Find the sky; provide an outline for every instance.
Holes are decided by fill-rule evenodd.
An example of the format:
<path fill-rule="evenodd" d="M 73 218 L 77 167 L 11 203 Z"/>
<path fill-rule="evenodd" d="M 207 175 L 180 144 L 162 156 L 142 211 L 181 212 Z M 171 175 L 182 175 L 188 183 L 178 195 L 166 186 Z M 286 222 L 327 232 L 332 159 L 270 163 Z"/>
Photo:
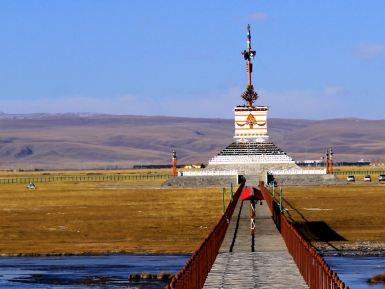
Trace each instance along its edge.
<path fill-rule="evenodd" d="M 51 113 L 82 112 L 117 114 L 158 115 L 221 118 L 232 118 L 233 107 L 243 103 L 240 97 L 247 84 L 245 65 L 241 52 L 246 46 L 246 25 L 250 23 L 252 31 L 252 45 L 257 54 L 254 60 L 253 84 L 260 97 L 256 104 L 270 106 L 269 117 L 318 119 L 352 117 L 375 119 L 385 119 L 385 0 L 317 0 L 313 1 L 303 0 L 197 0 L 193 1 L 175 0 L 109 0 L 0 0 L 0 113 L 26 113 L 47 112 Z"/>

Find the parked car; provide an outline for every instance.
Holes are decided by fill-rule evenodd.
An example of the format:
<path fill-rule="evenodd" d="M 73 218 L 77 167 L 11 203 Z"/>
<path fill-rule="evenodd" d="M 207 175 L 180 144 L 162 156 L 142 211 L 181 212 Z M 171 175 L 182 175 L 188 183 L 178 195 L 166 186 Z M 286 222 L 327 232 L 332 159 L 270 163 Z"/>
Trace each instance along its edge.
<path fill-rule="evenodd" d="M 379 175 L 378 179 L 380 182 L 385 181 L 385 175 L 381 174 L 383 175 Z"/>
<path fill-rule="evenodd" d="M 352 174 L 351 176 L 348 176 L 347 179 L 348 182 L 355 182 L 355 178 Z"/>
<path fill-rule="evenodd" d="M 371 176 L 370 175 L 366 175 L 364 178 L 364 181 L 367 182 L 371 182 Z"/>

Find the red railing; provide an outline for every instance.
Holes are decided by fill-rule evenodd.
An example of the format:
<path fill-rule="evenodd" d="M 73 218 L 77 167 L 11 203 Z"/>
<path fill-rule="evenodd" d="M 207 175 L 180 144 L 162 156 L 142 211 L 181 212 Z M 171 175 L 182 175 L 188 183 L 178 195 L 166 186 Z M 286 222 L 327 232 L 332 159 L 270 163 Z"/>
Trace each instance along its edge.
<path fill-rule="evenodd" d="M 196 251 L 191 256 L 180 271 L 172 278 L 166 288 L 167 289 L 199 289 L 203 288 L 207 276 L 216 258 L 226 233 L 227 228 L 241 193 L 245 184 L 245 180 L 244 180 L 234 195 L 225 212 L 218 223 Z"/>
<path fill-rule="evenodd" d="M 302 236 L 287 219 L 285 215 L 281 213 L 278 205 L 273 198 L 269 190 L 265 187 L 263 182 L 260 182 L 259 188 L 260 188 L 265 199 L 272 213 L 275 222 L 285 242 L 289 252 L 295 261 L 299 270 L 310 289 L 350 289 L 339 278 L 337 275 L 317 252 Z"/>

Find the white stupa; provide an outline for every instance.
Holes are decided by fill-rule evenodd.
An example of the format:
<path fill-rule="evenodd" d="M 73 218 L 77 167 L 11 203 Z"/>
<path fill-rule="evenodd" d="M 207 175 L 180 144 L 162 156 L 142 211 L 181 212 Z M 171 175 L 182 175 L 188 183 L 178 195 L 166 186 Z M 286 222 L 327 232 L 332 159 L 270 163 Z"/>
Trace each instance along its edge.
<path fill-rule="evenodd" d="M 274 169 L 296 169 L 298 168 L 292 158 L 276 146 L 273 142 L 269 141 L 267 117 L 268 106 L 254 106 L 254 102 L 259 97 L 254 90 L 251 80 L 252 66 L 252 60 L 255 54 L 251 49 L 251 43 L 250 26 L 248 26 L 247 43 L 247 49 L 242 54 L 247 62 L 248 84 L 247 90 L 243 93 L 242 98 L 246 101 L 247 105 L 242 105 L 234 107 L 234 125 L 235 129 L 234 142 L 229 145 L 209 161 L 209 169 L 231 170 L 235 170 L 247 172 L 258 171 L 262 171 Z"/>

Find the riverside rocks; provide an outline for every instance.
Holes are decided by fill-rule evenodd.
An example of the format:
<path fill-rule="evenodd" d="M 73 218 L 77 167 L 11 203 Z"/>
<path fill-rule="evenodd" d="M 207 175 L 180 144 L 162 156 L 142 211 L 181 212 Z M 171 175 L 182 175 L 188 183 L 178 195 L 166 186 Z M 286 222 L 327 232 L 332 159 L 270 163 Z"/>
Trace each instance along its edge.
<path fill-rule="evenodd" d="M 324 242 L 312 242 L 312 245 L 323 255 L 327 255 L 331 256 L 335 255 L 346 256 L 385 256 L 385 242 L 350 242 L 352 243 L 345 242 L 330 242 L 332 243 Z"/>
<path fill-rule="evenodd" d="M 141 272 L 143 273 L 131 273 L 128 278 L 129 281 L 148 280 L 170 280 L 174 275 L 174 274 L 166 272 L 161 272 L 156 274 L 145 272 Z"/>
<path fill-rule="evenodd" d="M 127 284 L 127 285 L 131 282 L 139 282 L 145 280 L 151 282 L 162 284 L 167 281 L 171 279 L 174 275 L 172 273 L 162 272 L 154 274 L 146 272 L 140 273 L 132 273 L 129 275 L 128 280 L 113 276 L 106 275 L 94 276 L 86 276 L 78 278 L 69 278 L 66 276 L 59 276 L 47 274 L 33 274 L 29 276 L 24 276 L 19 278 L 15 278 L 10 281 L 14 282 L 18 282 L 36 284 L 43 284 L 66 285 L 76 285 L 99 286 L 106 285 Z"/>
<path fill-rule="evenodd" d="M 368 278 L 368 283 L 371 284 L 378 284 L 382 283 L 385 284 L 385 272 L 381 274 L 379 274 L 374 276 L 369 279 Z"/>
<path fill-rule="evenodd" d="M 47 274 L 33 274 L 29 276 L 24 276 L 17 278 L 12 279 L 11 282 L 18 282 L 34 284 L 38 284 L 61 285 L 84 285 L 91 286 L 112 285 L 123 281 L 113 276 L 88 276 L 77 278 L 69 278 L 66 276 L 58 276 Z"/>

